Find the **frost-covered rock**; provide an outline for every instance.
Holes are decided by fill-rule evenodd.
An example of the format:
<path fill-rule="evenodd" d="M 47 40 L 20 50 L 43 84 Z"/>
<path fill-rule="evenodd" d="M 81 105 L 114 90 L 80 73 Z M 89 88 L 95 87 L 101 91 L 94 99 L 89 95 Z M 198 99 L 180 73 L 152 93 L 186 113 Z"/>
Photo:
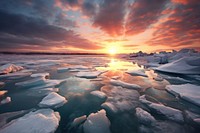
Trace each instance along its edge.
<path fill-rule="evenodd" d="M 48 73 L 35 73 L 37 74 L 33 74 L 29 77 L 37 78 L 35 77 L 41 77 L 45 78 L 50 76 L 50 74 Z"/>
<path fill-rule="evenodd" d="M 80 71 L 82 72 L 78 72 L 76 75 L 77 77 L 84 78 L 98 78 L 96 77 L 103 73 L 105 72 L 103 71 L 94 71 L 86 72 L 88 71 L 84 72 Z"/>
<path fill-rule="evenodd" d="M 124 82 L 120 80 L 115 80 L 111 79 L 110 81 L 110 85 L 111 84 L 115 86 L 119 86 L 130 89 L 137 89 L 135 90 L 141 89 L 141 86 L 134 84 Z"/>
<path fill-rule="evenodd" d="M 145 73 L 144 69 L 140 69 L 136 70 L 129 70 L 125 72 L 133 76 L 139 76 L 148 77 Z"/>
<path fill-rule="evenodd" d="M 105 110 L 101 110 L 96 113 L 93 113 L 89 115 L 86 121 L 84 122 L 83 127 L 84 133 L 95 133 L 93 132 L 98 133 L 111 133 L 110 128 L 110 122 L 106 115 L 106 114 Z"/>
<path fill-rule="evenodd" d="M 156 70 L 164 72 L 174 73 L 181 74 L 200 74 L 200 57 L 195 57 L 196 56 L 192 57 L 184 57 L 180 59 L 167 64 L 161 66 L 157 68 L 156 69 Z"/>
<path fill-rule="evenodd" d="M 31 112 L 27 114 L 20 118 L 13 120 L 4 126 L 0 129 L 0 133 L 14 133 L 18 132 L 23 133 L 50 133 L 55 132 L 59 124 L 60 118 L 60 116 L 58 112 L 54 112 L 53 110 L 49 109 L 43 109 L 32 112 Z"/>
<path fill-rule="evenodd" d="M 167 91 L 175 95 L 177 95 L 181 97 L 183 99 L 199 106 L 200 106 L 200 86 L 195 85 L 191 84 L 183 84 L 181 85 L 167 85 L 166 88 Z"/>
<path fill-rule="evenodd" d="M 19 71 L 25 68 L 21 67 L 23 66 L 19 66 L 14 64 L 6 64 L 0 67 L 0 74 L 6 74 Z"/>
<path fill-rule="evenodd" d="M 9 103 L 10 101 L 11 103 L 11 97 L 6 97 L 6 98 L 1 101 L 0 100 L 0 105 Z"/>
<path fill-rule="evenodd" d="M 64 98 L 66 97 L 61 96 L 58 94 L 54 92 L 50 92 L 52 93 L 49 93 L 46 97 L 45 96 L 39 104 L 40 107 L 52 107 L 56 108 L 60 107 L 66 103 L 68 101 Z"/>
<path fill-rule="evenodd" d="M 138 107 L 137 109 L 136 107 L 136 116 L 138 120 L 141 124 L 147 125 L 147 126 L 152 124 L 156 122 L 155 118 L 149 113 L 146 111 Z"/>
<path fill-rule="evenodd" d="M 100 99 L 105 100 L 107 97 L 105 93 L 100 91 L 93 91 L 91 92 L 90 93 L 90 94 L 99 98 Z"/>
<path fill-rule="evenodd" d="M 138 102 L 139 94 L 136 90 L 132 90 L 120 87 L 121 86 L 105 86 L 101 88 L 101 92 L 102 90 L 108 97 L 106 101 L 106 102 L 101 105 L 107 112 L 113 114 L 121 112 L 123 112 L 132 110 L 138 106 Z"/>

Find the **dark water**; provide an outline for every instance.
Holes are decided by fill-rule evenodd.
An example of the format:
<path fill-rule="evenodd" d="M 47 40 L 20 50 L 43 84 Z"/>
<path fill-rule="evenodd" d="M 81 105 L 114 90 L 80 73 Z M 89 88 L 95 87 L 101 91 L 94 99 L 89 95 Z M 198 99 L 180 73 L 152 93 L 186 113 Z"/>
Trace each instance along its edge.
<path fill-rule="evenodd" d="M 140 67 L 131 62 L 117 57 L 105 57 L 99 56 L 95 57 L 91 56 L 59 56 L 61 57 L 55 56 L 32 57 L 30 56 L 24 57 L 19 57 L 13 57 L 7 58 L 7 61 L 17 64 L 29 62 L 28 66 L 35 70 L 37 70 L 32 73 L 46 72 L 50 73 L 50 79 L 68 79 L 66 82 L 62 83 L 58 86 L 55 86 L 60 89 L 58 93 L 63 96 L 68 100 L 67 104 L 54 110 L 59 112 L 61 116 L 60 124 L 56 132 L 59 133 L 78 133 L 82 132 L 82 128 L 77 129 L 75 128 L 71 128 L 71 123 L 75 118 L 92 113 L 96 112 L 102 109 L 101 105 L 104 101 L 99 100 L 98 98 L 90 95 L 87 88 L 94 90 L 100 90 L 102 86 L 107 86 L 109 84 L 108 80 L 114 76 L 118 76 L 120 80 L 126 82 L 140 85 L 144 89 L 138 92 L 141 95 L 145 94 L 162 103 L 165 105 L 178 109 L 183 110 L 190 110 L 200 114 L 200 108 L 192 104 L 177 98 L 165 91 L 165 86 L 172 83 L 166 80 L 160 81 L 156 81 L 152 78 L 158 73 L 151 70 L 145 70 L 148 77 L 134 76 L 130 75 L 124 72 L 129 69 L 137 69 Z M 29 76 L 17 79 L 1 78 L 0 77 L 0 81 L 5 82 L 5 86 L 0 89 L 1 90 L 7 90 L 8 92 L 1 99 L 8 96 L 13 100 L 9 103 L 0 106 L 0 114 L 8 112 L 12 112 L 16 111 L 32 109 L 39 109 L 38 104 L 44 96 L 38 95 L 31 92 L 30 88 L 35 86 L 23 87 L 19 87 L 15 86 L 15 83 L 31 79 Z M 111 122 L 111 126 L 110 128 L 112 133 L 135 133 L 139 132 L 139 124 L 135 116 L 135 110 L 128 110 L 130 111 L 121 112 L 117 114 L 113 115 L 108 113 L 107 116 Z M 109 70 L 100 76 L 102 79 L 100 82 L 99 80 L 95 81 L 91 79 L 79 78 L 74 75 L 78 72 L 57 72 L 57 68 L 69 65 L 79 65 L 92 66 L 98 70 Z M 174 123 L 182 128 L 185 128 L 184 132 L 196 132 L 196 130 L 193 126 L 190 130 L 186 123 L 183 127 L 180 126 L 182 124 Z M 162 121 L 167 122 L 158 116 L 151 114 L 162 123 Z M 48 65 L 49 61 L 52 62 L 57 62 L 52 65 Z M 169 121 L 169 125 L 173 126 L 174 122 Z M 176 83 L 174 80 L 172 84 Z M 47 64 L 45 67 L 45 63 Z"/>

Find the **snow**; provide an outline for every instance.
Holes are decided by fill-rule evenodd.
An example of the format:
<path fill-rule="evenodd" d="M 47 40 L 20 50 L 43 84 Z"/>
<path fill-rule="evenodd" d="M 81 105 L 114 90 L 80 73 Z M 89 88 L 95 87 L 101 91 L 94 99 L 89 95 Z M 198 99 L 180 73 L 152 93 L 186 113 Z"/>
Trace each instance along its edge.
<path fill-rule="evenodd" d="M 55 132 L 59 124 L 60 118 L 60 116 L 58 112 L 54 112 L 53 110 L 49 109 L 41 109 L 34 112 L 31 112 L 27 114 L 20 118 L 14 120 L 10 122 L 0 129 L 0 133 L 16 133 L 16 131 L 22 133 L 50 133 Z"/>
<path fill-rule="evenodd" d="M 123 112 L 132 110 L 138 106 L 138 102 L 139 94 L 136 90 L 132 90 L 120 87 L 121 86 L 105 86 L 101 88 L 101 91 L 105 93 L 106 94 L 108 98 L 107 98 L 106 102 L 101 105 L 107 112 L 113 114 L 121 112 Z"/>
<path fill-rule="evenodd" d="M 84 133 L 111 133 L 110 128 L 110 122 L 106 115 L 106 114 L 105 110 L 101 110 L 96 113 L 93 113 L 89 115 L 86 121 L 84 122 L 83 127 Z"/>
<path fill-rule="evenodd" d="M 36 78 L 37 77 L 41 77 L 45 78 L 50 76 L 50 74 L 48 73 L 35 73 L 37 74 L 33 74 L 29 77 Z"/>
<path fill-rule="evenodd" d="M 144 110 L 141 108 L 137 107 L 136 110 L 136 116 L 139 122 L 146 125 L 150 125 L 156 122 L 155 118 L 148 112 Z"/>
<path fill-rule="evenodd" d="M 86 121 L 87 117 L 88 116 L 84 115 L 80 117 L 74 119 L 72 123 L 72 127 L 76 127 L 80 125 L 81 124 Z"/>
<path fill-rule="evenodd" d="M 99 98 L 103 100 L 105 100 L 107 97 L 105 93 L 100 91 L 93 91 L 91 92 L 90 93 L 90 94 Z"/>
<path fill-rule="evenodd" d="M 103 73 L 106 71 L 93 71 L 89 72 L 87 71 L 85 72 L 79 72 L 75 75 L 78 77 L 83 78 L 98 78 L 96 77 Z"/>
<path fill-rule="evenodd" d="M 175 95 L 177 95 L 181 97 L 183 99 L 199 106 L 200 106 L 200 86 L 195 85 L 191 84 L 183 84 L 181 85 L 167 85 L 166 88 L 167 91 Z"/>
<path fill-rule="evenodd" d="M 110 85 L 111 84 L 115 86 L 119 86 L 130 89 L 137 89 L 135 90 L 141 89 L 141 86 L 134 84 L 127 83 L 120 80 L 115 80 L 111 79 L 110 81 Z"/>
<path fill-rule="evenodd" d="M 0 104 L 0 105 L 9 103 L 10 101 L 11 103 L 11 97 L 7 97 L 1 101 Z"/>
<path fill-rule="evenodd" d="M 52 107 L 57 108 L 62 106 L 68 101 L 64 98 L 66 97 L 63 97 L 58 94 L 54 92 L 50 92 L 52 93 L 49 93 L 46 97 L 45 96 L 39 104 L 39 107 Z"/>
<path fill-rule="evenodd" d="M 136 70 L 129 70 L 125 72 L 133 76 L 139 76 L 148 77 L 145 73 L 144 69 L 140 69 Z"/>
<path fill-rule="evenodd" d="M 0 67 L 0 74 L 6 74 L 16 72 L 21 70 L 25 68 L 22 67 L 14 64 L 6 64 Z"/>
<path fill-rule="evenodd" d="M 172 62 L 161 66 L 155 69 L 156 70 L 164 72 L 174 73 L 181 74 L 200 74 L 200 57 L 195 57 L 196 56 L 192 57 L 184 57 L 178 60 L 176 60 Z"/>

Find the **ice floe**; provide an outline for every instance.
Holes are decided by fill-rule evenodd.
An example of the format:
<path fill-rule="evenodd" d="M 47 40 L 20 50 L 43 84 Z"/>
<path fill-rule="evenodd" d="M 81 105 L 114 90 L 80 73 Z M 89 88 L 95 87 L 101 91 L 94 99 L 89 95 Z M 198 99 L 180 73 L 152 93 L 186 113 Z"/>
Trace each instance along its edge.
<path fill-rule="evenodd" d="M 34 86 L 41 85 L 45 84 L 45 80 L 47 80 L 43 77 L 36 77 L 38 78 L 31 79 L 26 81 L 15 83 L 16 86 L 29 87 Z"/>
<path fill-rule="evenodd" d="M 136 110 L 136 116 L 138 120 L 141 124 L 148 125 L 150 125 L 156 122 L 155 118 L 148 112 L 144 110 L 141 108 L 137 107 Z"/>
<path fill-rule="evenodd" d="M 6 64 L 0 67 L 0 74 L 6 74 L 16 72 L 21 70 L 24 69 L 22 66 L 20 66 L 13 64 Z"/>
<path fill-rule="evenodd" d="M 60 107 L 66 103 L 68 101 L 65 99 L 66 98 L 54 92 L 50 92 L 52 93 L 49 93 L 46 97 L 45 96 L 39 104 L 40 107 L 52 107 L 56 108 Z"/>
<path fill-rule="evenodd" d="M 192 123 L 197 125 L 195 126 L 200 126 L 200 114 L 197 114 L 190 111 L 185 111 L 186 117 L 188 119 L 188 123 Z"/>
<path fill-rule="evenodd" d="M 119 86 L 130 89 L 142 89 L 141 86 L 134 84 L 124 82 L 120 80 L 115 80 L 111 79 L 110 81 L 110 85 L 111 84 L 115 86 Z"/>
<path fill-rule="evenodd" d="M 74 119 L 71 125 L 72 127 L 76 127 L 80 125 L 86 121 L 87 117 L 88 116 L 84 115 L 80 117 Z"/>
<path fill-rule="evenodd" d="M 172 62 L 161 66 L 155 69 L 156 70 L 164 72 L 166 72 L 180 74 L 200 74 L 200 57 L 184 57 L 178 60 L 176 60 Z"/>
<path fill-rule="evenodd" d="M 86 72 L 88 71 L 84 72 L 79 72 L 75 75 L 78 77 L 83 78 L 96 78 L 100 75 L 106 71 L 92 71 Z"/>
<path fill-rule="evenodd" d="M 138 102 L 139 94 L 136 90 L 132 90 L 120 87 L 121 86 L 105 86 L 101 88 L 101 92 L 102 91 L 106 94 L 108 98 L 107 98 L 106 102 L 101 105 L 107 112 L 113 114 L 121 112 L 128 111 L 132 110 L 138 106 Z"/>
<path fill-rule="evenodd" d="M 22 133 L 50 133 L 55 132 L 59 124 L 60 118 L 60 116 L 58 112 L 54 112 L 53 110 L 49 109 L 41 109 L 34 112 L 31 112 L 25 115 L 24 116 L 17 119 L 13 120 L 4 126 L 0 129 L 0 133 L 16 133 L 16 131 Z"/>
<path fill-rule="evenodd" d="M 181 85 L 167 85 L 166 88 L 167 91 L 175 95 L 181 96 L 179 97 L 181 98 L 192 103 L 197 105 L 200 106 L 200 86 L 195 85 L 191 84 L 183 84 Z"/>
<path fill-rule="evenodd" d="M 0 100 L 0 105 L 10 103 L 11 101 L 11 97 L 6 97 L 6 98 L 1 101 Z"/>
<path fill-rule="evenodd" d="M 100 91 L 93 91 L 91 92 L 90 93 L 90 94 L 99 98 L 103 100 L 106 100 L 107 97 L 105 93 Z"/>
<path fill-rule="evenodd" d="M 37 73 L 35 74 L 31 74 L 33 75 L 29 76 L 33 78 L 40 77 L 46 78 L 50 76 L 50 74 L 48 73 Z"/>
<path fill-rule="evenodd" d="M 11 73 L 3 75 L 0 75 L 0 79 L 3 78 L 10 79 L 14 79 L 12 80 L 17 79 L 18 79 L 30 76 L 32 73 L 30 72 L 24 72 L 18 71 L 20 72 Z"/>
<path fill-rule="evenodd" d="M 125 72 L 133 76 L 139 76 L 148 77 L 145 73 L 144 69 L 140 69 L 136 70 L 129 70 Z"/>
<path fill-rule="evenodd" d="M 89 67 L 81 65 L 73 65 L 75 66 L 71 66 L 61 67 L 56 70 L 59 72 L 67 72 L 68 71 L 73 72 L 86 71 L 87 71 L 91 69 L 91 67 Z"/>
<path fill-rule="evenodd" d="M 150 102 L 151 101 L 146 100 L 145 95 L 141 95 L 143 96 L 140 96 L 139 100 L 146 105 L 147 105 L 148 108 L 153 112 L 157 114 L 165 117 L 166 119 L 171 120 L 178 122 L 184 122 L 184 120 L 182 112 L 180 110 L 169 107 L 162 104 Z"/>
<path fill-rule="evenodd" d="M 96 113 L 93 113 L 88 116 L 86 121 L 84 122 L 83 127 L 84 133 L 95 133 L 93 132 L 98 133 L 111 133 L 110 128 L 110 122 L 106 115 L 106 111 L 105 110 L 101 110 Z"/>
<path fill-rule="evenodd" d="M 5 90 L 1 90 L 0 93 L 0 97 L 7 93 L 9 91 Z"/>

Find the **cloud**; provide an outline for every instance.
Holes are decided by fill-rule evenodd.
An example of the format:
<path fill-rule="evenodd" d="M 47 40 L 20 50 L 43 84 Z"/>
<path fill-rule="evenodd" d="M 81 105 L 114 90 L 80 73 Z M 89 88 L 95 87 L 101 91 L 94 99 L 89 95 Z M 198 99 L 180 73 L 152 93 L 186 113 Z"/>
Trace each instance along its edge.
<path fill-rule="evenodd" d="M 155 23 L 162 14 L 161 15 L 161 11 L 165 9 L 165 5 L 168 0 L 137 0 L 131 5 L 130 9 L 131 8 L 127 18 L 126 27 L 126 34 L 129 35 L 133 35 L 138 34 L 145 31 L 150 25 Z"/>
<path fill-rule="evenodd" d="M 60 47 L 58 46 L 66 47 L 70 47 L 86 49 L 92 49 L 101 48 L 100 46 L 96 45 L 90 41 L 81 37 L 81 36 L 77 34 L 73 31 L 71 30 L 67 30 L 57 26 L 48 24 L 45 20 L 33 18 L 18 14 L 7 13 L 7 12 L 0 10 L 0 35 L 1 33 L 0 42 L 0 48 L 4 48 L 8 45 L 14 48 L 19 47 L 25 46 L 23 45 L 30 46 L 30 51 L 32 46 L 37 46 L 42 48 L 47 47 Z"/>
<path fill-rule="evenodd" d="M 100 7 L 99 11 L 94 18 L 93 26 L 98 27 L 102 30 L 109 34 L 109 35 L 114 36 L 118 36 L 123 34 L 124 26 L 124 20 L 126 8 L 126 0 L 105 0 L 100 6 Z"/>
<path fill-rule="evenodd" d="M 199 12 L 200 8 L 200 4 L 199 1 L 192 0 L 187 2 L 189 3 L 185 4 L 179 4 L 172 8 L 170 14 L 168 18 L 164 20 L 159 24 L 155 27 L 154 26 L 155 31 L 153 34 L 153 38 L 147 42 L 150 45 L 163 45 L 175 47 L 195 47 L 199 46 L 200 38 L 200 24 L 199 26 L 200 20 L 200 16 Z"/>

